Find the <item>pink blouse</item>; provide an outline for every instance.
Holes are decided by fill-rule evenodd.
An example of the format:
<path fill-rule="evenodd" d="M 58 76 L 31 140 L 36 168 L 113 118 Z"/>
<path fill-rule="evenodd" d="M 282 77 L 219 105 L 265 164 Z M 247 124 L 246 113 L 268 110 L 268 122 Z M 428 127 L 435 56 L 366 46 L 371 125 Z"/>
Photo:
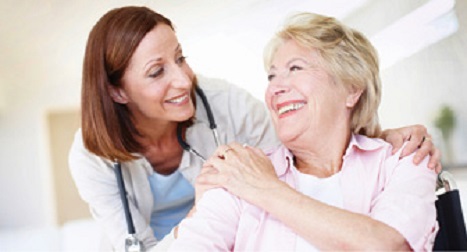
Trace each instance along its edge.
<path fill-rule="evenodd" d="M 427 168 L 428 157 L 418 167 L 413 164 L 413 154 L 399 160 L 400 152 L 391 155 L 392 146 L 379 139 L 373 139 L 359 135 L 353 135 L 344 156 L 340 180 L 343 196 L 344 209 L 369 216 L 394 228 L 403 236 L 415 251 L 431 251 L 438 227 L 436 222 L 435 195 L 436 173 Z M 197 212 L 190 218 L 185 219 L 180 225 L 177 238 L 172 245 L 171 250 L 180 251 L 289 251 L 295 250 L 297 235 L 290 229 L 265 211 L 229 193 L 223 189 L 213 189 L 206 192 L 197 205 Z M 267 154 L 274 165 L 278 177 L 292 187 L 296 189 L 296 179 L 291 169 L 293 165 L 293 154 L 284 146 L 280 146 Z"/>

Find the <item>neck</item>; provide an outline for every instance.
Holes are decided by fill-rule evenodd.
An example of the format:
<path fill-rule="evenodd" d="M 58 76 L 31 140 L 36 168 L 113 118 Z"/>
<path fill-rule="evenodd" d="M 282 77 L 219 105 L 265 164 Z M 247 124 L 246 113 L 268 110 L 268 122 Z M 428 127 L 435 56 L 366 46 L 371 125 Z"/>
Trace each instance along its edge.
<path fill-rule="evenodd" d="M 142 135 L 138 137 L 138 141 L 140 141 L 143 146 L 150 145 L 158 145 L 165 142 L 170 141 L 176 140 L 176 136 L 177 122 L 166 122 L 162 123 L 158 122 L 159 123 L 154 123 L 147 125 L 137 125 L 137 130 Z"/>
<path fill-rule="evenodd" d="M 343 157 L 350 140 L 351 133 L 348 129 L 335 132 L 331 134 L 320 134 L 327 137 L 326 138 L 320 137 L 316 134 L 313 141 L 307 141 L 306 145 L 291 149 L 291 150 L 295 157 L 295 163 L 298 170 L 303 173 L 314 175 L 318 177 L 328 177 L 340 171 L 342 167 Z"/>
<path fill-rule="evenodd" d="M 180 164 L 183 154 L 183 150 L 177 140 L 176 130 L 177 128 L 177 123 L 173 122 L 172 123 L 160 124 L 155 124 L 155 126 L 149 127 L 137 127 L 141 135 L 138 140 L 144 148 L 142 152 L 143 156 L 146 158 L 153 168 L 155 172 L 166 175 L 170 174 L 177 170 Z"/>

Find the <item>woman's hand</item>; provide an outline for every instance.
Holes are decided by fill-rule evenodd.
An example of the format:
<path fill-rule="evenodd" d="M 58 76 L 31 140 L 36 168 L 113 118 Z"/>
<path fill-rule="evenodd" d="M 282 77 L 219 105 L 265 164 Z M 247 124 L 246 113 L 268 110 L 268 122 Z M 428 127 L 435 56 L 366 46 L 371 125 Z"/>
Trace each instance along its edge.
<path fill-rule="evenodd" d="M 204 165 L 201 173 L 198 177 L 195 186 L 201 190 L 211 187 L 223 187 L 231 193 L 252 203 L 253 200 L 257 199 L 260 194 L 274 187 L 281 186 L 283 184 L 278 178 L 271 162 L 265 154 L 259 149 L 248 146 L 243 146 L 237 143 L 230 143 L 232 144 L 220 146 L 213 155 Z"/>
<path fill-rule="evenodd" d="M 406 140 L 408 142 L 404 149 L 403 148 L 401 157 L 404 157 L 416 151 L 416 154 L 413 161 L 417 166 L 427 155 L 431 155 L 428 165 L 429 169 L 434 169 L 438 173 L 443 169 L 440 162 L 441 154 L 440 150 L 436 148 L 431 140 L 431 136 L 423 125 L 412 125 L 414 126 L 401 127 L 403 128 L 389 129 L 382 132 L 381 138 L 390 143 L 393 147 L 393 153 L 397 152 L 403 145 Z"/>

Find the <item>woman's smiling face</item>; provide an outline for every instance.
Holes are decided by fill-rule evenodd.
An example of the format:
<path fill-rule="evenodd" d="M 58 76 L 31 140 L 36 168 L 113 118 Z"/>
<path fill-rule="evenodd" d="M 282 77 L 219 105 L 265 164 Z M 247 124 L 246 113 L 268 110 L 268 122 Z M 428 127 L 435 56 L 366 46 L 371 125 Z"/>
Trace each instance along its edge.
<path fill-rule="evenodd" d="M 173 30 L 168 25 L 160 24 L 153 28 L 144 38 L 140 43 L 132 56 L 122 79 L 122 88 L 112 90 L 112 96 L 114 101 L 127 105 L 133 117 L 137 122 L 154 121 L 168 121 L 179 122 L 187 120 L 194 115 L 194 106 L 190 96 L 194 78 L 194 73 L 185 61 L 181 47 Z"/>
<path fill-rule="evenodd" d="M 266 92 L 265 99 L 278 135 L 281 140 L 285 144 L 302 136 L 308 136 L 306 139 L 324 136 L 323 132 L 330 128 L 348 112 L 346 105 L 347 92 L 341 87 L 337 85 L 322 63 L 322 58 L 317 50 L 304 48 L 293 40 L 286 40 L 278 48 L 273 57 L 268 74 L 269 84 Z"/>

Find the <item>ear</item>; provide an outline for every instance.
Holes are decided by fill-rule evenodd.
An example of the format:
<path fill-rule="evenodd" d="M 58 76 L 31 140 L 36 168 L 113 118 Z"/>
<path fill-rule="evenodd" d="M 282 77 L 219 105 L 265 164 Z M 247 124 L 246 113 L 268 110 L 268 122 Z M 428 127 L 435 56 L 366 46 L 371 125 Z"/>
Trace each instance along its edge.
<path fill-rule="evenodd" d="M 352 108 L 356 105 L 359 100 L 360 97 L 363 92 L 363 90 L 361 89 L 354 89 L 350 91 L 349 92 L 346 99 L 346 105 L 348 108 Z"/>
<path fill-rule="evenodd" d="M 122 104 L 124 104 L 128 103 L 128 99 L 126 94 L 124 90 L 120 87 L 116 87 L 111 85 L 108 85 L 107 87 L 110 95 L 114 102 Z"/>

